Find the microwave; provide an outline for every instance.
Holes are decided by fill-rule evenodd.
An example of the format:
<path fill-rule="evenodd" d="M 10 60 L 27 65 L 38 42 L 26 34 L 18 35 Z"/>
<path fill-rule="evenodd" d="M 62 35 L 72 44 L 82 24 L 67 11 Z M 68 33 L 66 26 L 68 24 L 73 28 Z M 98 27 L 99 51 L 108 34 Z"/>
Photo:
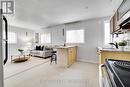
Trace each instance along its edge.
<path fill-rule="evenodd" d="M 118 19 L 117 17 L 118 21 L 118 26 L 119 24 L 120 28 L 125 29 L 130 29 L 130 0 L 123 0 L 122 4 L 120 6 L 117 11 L 118 13 Z"/>

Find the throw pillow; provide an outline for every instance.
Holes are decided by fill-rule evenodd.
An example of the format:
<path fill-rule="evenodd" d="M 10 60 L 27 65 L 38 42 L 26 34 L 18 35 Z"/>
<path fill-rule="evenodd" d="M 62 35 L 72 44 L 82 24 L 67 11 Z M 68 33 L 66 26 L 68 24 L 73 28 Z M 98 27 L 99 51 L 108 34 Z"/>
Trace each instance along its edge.
<path fill-rule="evenodd" d="M 44 46 L 41 46 L 41 50 L 44 50 Z"/>
<path fill-rule="evenodd" d="M 41 46 L 36 46 L 36 50 L 41 50 Z"/>

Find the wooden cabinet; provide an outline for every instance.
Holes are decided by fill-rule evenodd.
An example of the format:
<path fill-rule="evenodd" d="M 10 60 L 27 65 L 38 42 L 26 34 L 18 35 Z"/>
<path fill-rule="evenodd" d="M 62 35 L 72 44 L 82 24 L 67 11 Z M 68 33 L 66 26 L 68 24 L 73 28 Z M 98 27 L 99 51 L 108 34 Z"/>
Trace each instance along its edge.
<path fill-rule="evenodd" d="M 116 31 L 120 30 L 120 28 L 118 24 L 118 12 L 116 12 L 114 16 L 114 31 Z"/>
<path fill-rule="evenodd" d="M 130 61 L 130 52 L 120 51 L 100 51 L 99 53 L 98 51 L 99 59 L 99 64 L 104 64 L 106 58 L 107 59 L 112 59 L 121 60 L 125 60 Z"/>
<path fill-rule="evenodd" d="M 75 62 L 77 53 L 77 47 L 75 46 L 73 47 L 61 47 L 57 49 L 58 63 L 60 65 L 69 67 L 71 65 Z"/>
<path fill-rule="evenodd" d="M 116 12 L 112 17 L 110 21 L 110 30 L 111 34 L 119 30 L 119 27 L 117 23 L 118 19 L 118 13 Z"/>
<path fill-rule="evenodd" d="M 113 16 L 110 21 L 110 32 L 111 34 L 115 31 L 113 26 L 114 26 L 113 20 Z"/>
<path fill-rule="evenodd" d="M 76 58 L 76 48 L 74 46 L 73 48 L 69 48 L 68 51 L 68 65 L 69 65 L 73 64 Z"/>

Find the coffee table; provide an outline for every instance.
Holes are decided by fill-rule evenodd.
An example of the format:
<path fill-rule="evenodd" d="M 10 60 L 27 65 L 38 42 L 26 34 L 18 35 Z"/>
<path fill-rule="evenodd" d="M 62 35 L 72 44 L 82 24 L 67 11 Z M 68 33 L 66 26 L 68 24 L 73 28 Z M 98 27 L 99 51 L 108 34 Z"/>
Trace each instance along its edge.
<path fill-rule="evenodd" d="M 12 62 L 16 63 L 20 62 L 24 62 L 30 59 L 30 55 L 12 55 L 11 58 L 11 63 L 14 63 Z"/>

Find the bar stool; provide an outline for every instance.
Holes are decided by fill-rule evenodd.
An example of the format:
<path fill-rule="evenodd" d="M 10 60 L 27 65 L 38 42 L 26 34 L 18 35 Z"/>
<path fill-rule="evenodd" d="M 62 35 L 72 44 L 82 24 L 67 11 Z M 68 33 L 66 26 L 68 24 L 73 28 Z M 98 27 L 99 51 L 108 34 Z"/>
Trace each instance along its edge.
<path fill-rule="evenodd" d="M 50 65 L 54 60 L 57 65 L 57 58 L 56 51 L 52 51 L 51 60 L 51 62 Z"/>

